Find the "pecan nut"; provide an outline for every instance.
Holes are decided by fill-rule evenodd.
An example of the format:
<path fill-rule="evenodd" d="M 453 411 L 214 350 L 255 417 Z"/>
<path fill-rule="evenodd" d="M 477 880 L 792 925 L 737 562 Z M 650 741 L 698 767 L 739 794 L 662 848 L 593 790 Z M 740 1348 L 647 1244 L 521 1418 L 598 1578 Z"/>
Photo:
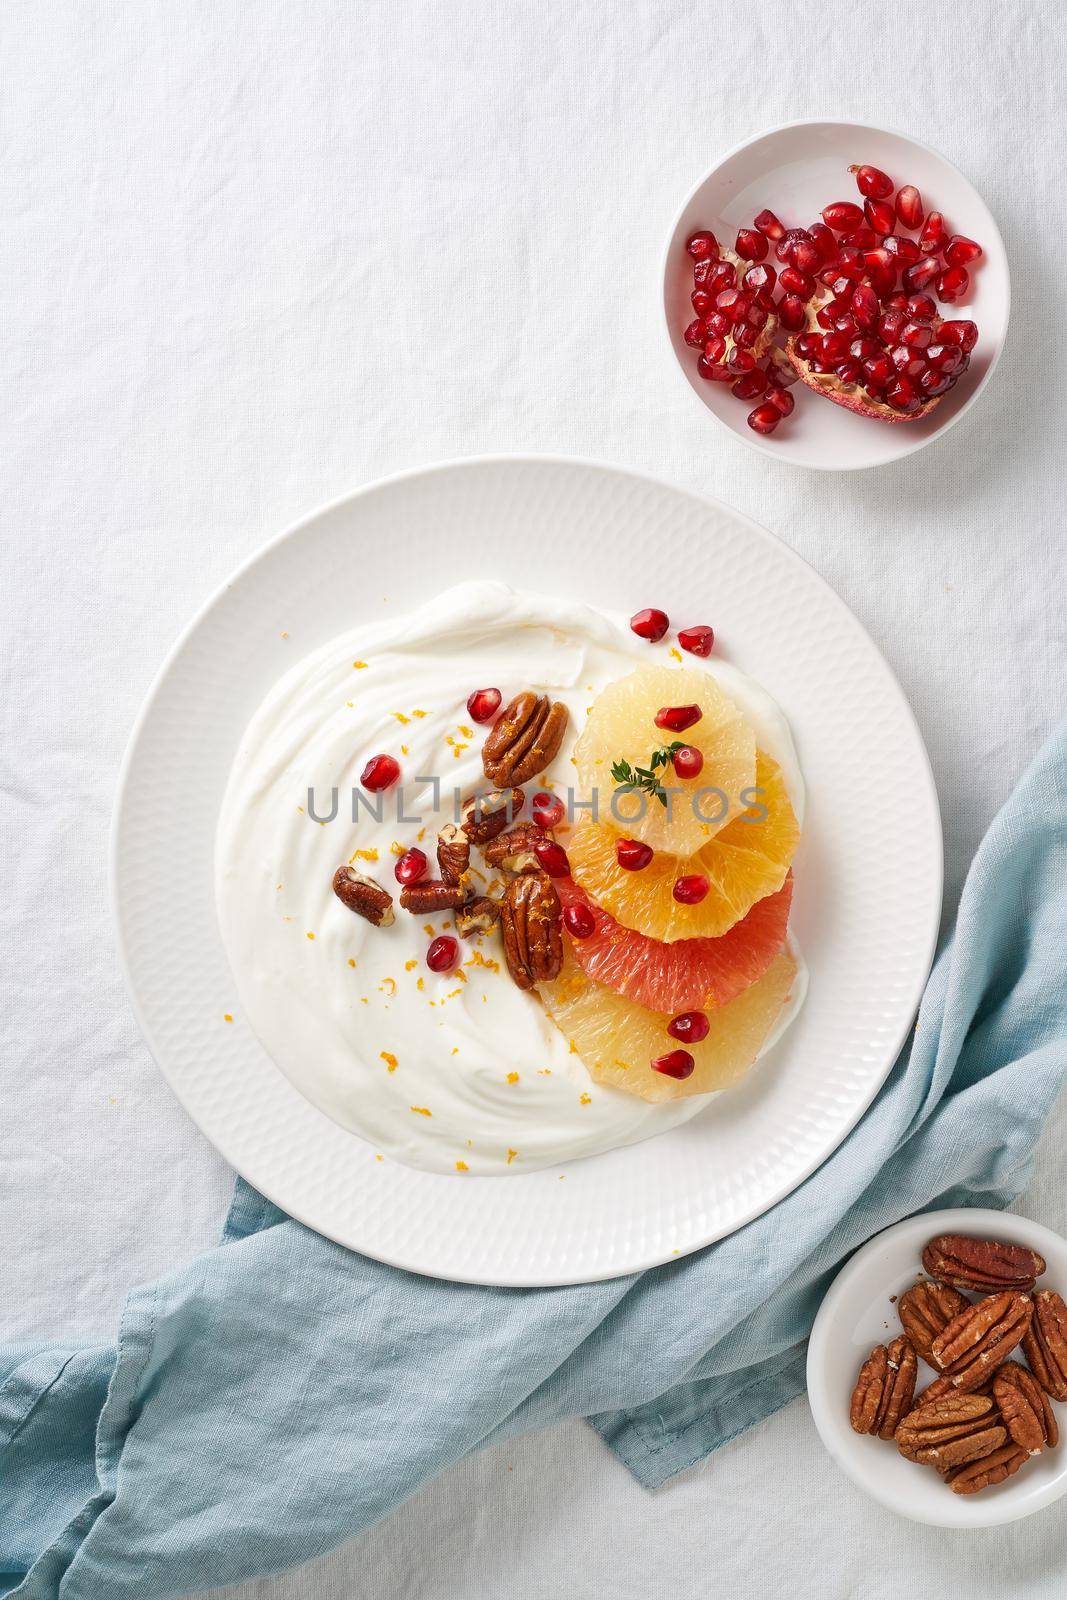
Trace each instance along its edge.
<path fill-rule="evenodd" d="M 993 1394 L 1010 1438 L 1031 1454 L 1039 1453 L 1045 1446 L 1054 1447 L 1058 1441 L 1058 1424 L 1049 1399 L 1029 1370 L 1014 1362 L 1007 1362 L 999 1369 L 994 1378 Z"/>
<path fill-rule="evenodd" d="M 431 915 L 444 911 L 453 910 L 463 905 L 467 897 L 466 890 L 461 886 L 430 879 L 423 879 L 400 890 L 400 904 L 406 911 L 418 915 Z"/>
<path fill-rule="evenodd" d="M 485 741 L 482 753 L 484 773 L 497 786 L 521 784 L 537 776 L 547 768 L 558 753 L 569 721 L 569 712 L 563 703 L 550 701 L 547 695 L 539 695 L 529 689 L 514 697 L 504 709 Z"/>
<path fill-rule="evenodd" d="M 483 850 L 484 860 L 493 868 L 516 874 L 541 870 L 535 851 L 536 844 L 550 840 L 550 834 L 533 822 L 521 822 L 514 827 L 498 835 L 486 844 Z"/>
<path fill-rule="evenodd" d="M 945 1234 L 930 1240 L 922 1252 L 922 1267 L 931 1277 L 960 1290 L 971 1290 L 985 1294 L 1006 1290 L 1030 1291 L 1038 1277 L 1045 1272 L 1046 1262 L 1037 1252 L 1016 1244 L 961 1235 Z"/>
<path fill-rule="evenodd" d="M 335 873 L 332 882 L 333 892 L 348 909 L 363 917 L 375 926 L 384 927 L 390 926 L 396 920 L 391 894 L 372 879 L 354 870 L 351 866 L 346 864 L 339 867 Z"/>
<path fill-rule="evenodd" d="M 461 937 L 469 938 L 489 932 L 500 919 L 500 902 L 488 896 L 479 896 L 470 900 L 456 911 L 455 920 L 456 931 Z"/>
<path fill-rule="evenodd" d="M 1062 1402 L 1067 1401 L 1067 1306 L 1059 1293 L 1042 1289 L 1034 1296 L 1034 1317 L 1023 1341 L 1023 1349 L 1032 1372 L 1044 1391 L 1054 1399 Z"/>
<path fill-rule="evenodd" d="M 946 1481 L 955 1494 L 971 1494 L 1003 1481 L 1018 1471 L 1028 1458 L 1027 1451 L 1010 1441 L 988 1455 L 960 1466 L 948 1474 Z"/>
<path fill-rule="evenodd" d="M 520 989 L 528 990 L 537 983 L 554 979 L 561 970 L 563 953 L 560 900 L 551 879 L 543 873 L 518 876 L 511 881 L 504 896 L 500 914 L 506 962 L 513 980 Z"/>
<path fill-rule="evenodd" d="M 1028 1296 L 1012 1291 L 1004 1291 L 969 1306 L 950 1321 L 933 1342 L 931 1349 L 934 1366 L 949 1378 L 957 1391 L 967 1393 L 979 1389 L 1021 1341 L 1030 1325 L 1034 1305 Z"/>
<path fill-rule="evenodd" d="M 937 1401 L 917 1406 L 899 1424 L 895 1436 L 899 1451 L 908 1459 L 944 1472 L 987 1455 L 1007 1442 L 1008 1436 L 992 1398 L 975 1394 L 950 1393 Z"/>
<path fill-rule="evenodd" d="M 964 1296 L 949 1286 L 920 1280 L 900 1297 L 897 1309 L 902 1326 L 917 1354 L 932 1365 L 931 1352 L 933 1342 L 952 1318 L 967 1308 L 968 1302 Z"/>
<path fill-rule="evenodd" d="M 439 831 L 436 851 L 441 880 L 448 885 L 459 885 L 468 869 L 470 860 L 470 841 L 454 823 L 448 823 Z"/>
<path fill-rule="evenodd" d="M 884 1439 L 892 1438 L 901 1419 L 911 1408 L 917 1372 L 916 1354 L 906 1337 L 900 1335 L 887 1346 L 881 1345 L 875 1347 L 861 1368 L 853 1394 L 850 1409 L 850 1424 L 857 1433 L 875 1434 Z"/>
<path fill-rule="evenodd" d="M 513 824 L 524 803 L 525 795 L 521 788 L 513 786 L 469 797 L 463 804 L 460 826 L 468 841 L 480 848 Z"/>

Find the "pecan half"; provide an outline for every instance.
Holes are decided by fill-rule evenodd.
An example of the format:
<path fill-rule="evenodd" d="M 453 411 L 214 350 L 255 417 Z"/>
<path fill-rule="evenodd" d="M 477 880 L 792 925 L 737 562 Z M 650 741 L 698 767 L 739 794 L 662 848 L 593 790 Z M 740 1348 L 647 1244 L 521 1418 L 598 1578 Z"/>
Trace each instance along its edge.
<path fill-rule="evenodd" d="M 489 780 L 499 786 L 524 783 L 542 773 L 558 753 L 570 716 L 565 705 L 529 690 L 516 695 L 504 709 L 485 741 L 482 752 L 484 773 Z"/>
<path fill-rule="evenodd" d="M 456 931 L 461 937 L 468 938 L 489 932 L 500 919 L 500 902 L 488 896 L 480 896 L 472 899 L 456 911 L 454 920 Z"/>
<path fill-rule="evenodd" d="M 979 1389 L 1021 1341 L 1031 1322 L 1033 1306 L 1029 1297 L 1011 1290 L 988 1297 L 968 1307 L 951 1320 L 934 1341 L 931 1350 L 934 1365 L 948 1377 L 959 1392 L 968 1393 Z"/>
<path fill-rule="evenodd" d="M 462 886 L 449 884 L 439 880 L 423 879 L 400 890 L 400 905 L 410 913 L 418 915 L 434 914 L 442 911 L 453 910 L 463 905 L 467 897 L 466 891 Z"/>
<path fill-rule="evenodd" d="M 395 916 L 391 894 L 372 879 L 356 871 L 350 865 L 341 865 L 335 873 L 332 882 L 333 891 L 347 908 L 371 922 L 374 926 L 387 927 L 394 922 Z"/>
<path fill-rule="evenodd" d="M 491 867 L 518 874 L 541 870 L 535 851 L 536 843 L 550 840 L 550 834 L 532 822 L 521 822 L 487 843 L 483 849 L 484 859 Z"/>
<path fill-rule="evenodd" d="M 991 1454 L 963 1465 L 948 1474 L 946 1481 L 955 1494 L 971 1494 L 1003 1481 L 1015 1473 L 1028 1459 L 1027 1451 L 1010 1441 L 994 1450 Z"/>
<path fill-rule="evenodd" d="M 919 1281 L 901 1296 L 897 1308 L 902 1326 L 917 1354 L 932 1365 L 931 1348 L 934 1340 L 953 1317 L 965 1310 L 969 1302 L 953 1288 L 945 1285 Z"/>
<path fill-rule="evenodd" d="M 1037 1277 L 1045 1272 L 1046 1262 L 1034 1251 L 1016 1244 L 961 1235 L 945 1234 L 930 1240 L 922 1252 L 922 1267 L 932 1277 L 955 1288 L 988 1294 L 1004 1290 L 1028 1291 L 1033 1288 Z"/>
<path fill-rule="evenodd" d="M 892 1438 L 901 1419 L 911 1408 L 918 1364 L 913 1348 L 904 1336 L 899 1336 L 887 1346 L 881 1345 L 875 1347 L 861 1368 L 853 1394 L 850 1409 L 850 1422 L 856 1433 L 875 1434 L 884 1439 Z"/>
<path fill-rule="evenodd" d="M 907 1459 L 945 1471 L 988 1455 L 1007 1441 L 1008 1436 L 992 1399 L 987 1396 L 952 1393 L 935 1402 L 916 1407 L 900 1422 L 895 1435 L 898 1448 Z"/>
<path fill-rule="evenodd" d="M 444 825 L 438 835 L 436 854 L 442 882 L 451 885 L 458 885 L 469 867 L 470 855 L 470 841 L 455 824 L 449 823 Z"/>
<path fill-rule="evenodd" d="M 520 989 L 529 990 L 534 984 L 557 977 L 562 965 L 561 905 L 555 887 L 547 875 L 540 873 L 518 876 L 509 883 L 501 909 L 501 922 L 507 966 L 514 981 Z"/>
<path fill-rule="evenodd" d="M 517 787 L 511 787 L 471 796 L 463 803 L 460 828 L 469 842 L 481 848 L 511 825 L 522 808 L 525 798 L 523 790 Z"/>
<path fill-rule="evenodd" d="M 1044 1391 L 1057 1401 L 1067 1401 L 1067 1306 L 1059 1293 L 1049 1290 L 1041 1290 L 1034 1296 L 1034 1318 L 1023 1340 L 1023 1349 L 1032 1371 Z"/>
<path fill-rule="evenodd" d="M 1032 1454 L 1040 1452 L 1045 1446 L 1054 1447 L 1059 1440 L 1058 1424 L 1050 1402 L 1031 1372 L 1016 1362 L 1007 1362 L 999 1369 L 994 1378 L 993 1394 L 1008 1432 L 1012 1440 Z"/>

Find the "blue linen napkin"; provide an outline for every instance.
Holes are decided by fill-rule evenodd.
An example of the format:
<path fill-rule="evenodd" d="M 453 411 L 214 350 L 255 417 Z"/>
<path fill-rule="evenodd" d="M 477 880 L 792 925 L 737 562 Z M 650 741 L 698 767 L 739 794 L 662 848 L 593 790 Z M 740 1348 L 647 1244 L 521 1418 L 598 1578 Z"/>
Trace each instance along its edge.
<path fill-rule="evenodd" d="M 838 1151 L 791 1197 L 731 1237 L 679 1262 L 612 1282 L 549 1290 L 500 1290 L 430 1281 L 349 1253 L 299 1225 L 239 1180 L 220 1247 L 127 1298 L 116 1349 L 24 1346 L 0 1352 L 0 1591 L 38 1600 L 159 1600 L 284 1569 L 328 1552 L 382 1518 L 431 1477 L 478 1447 L 573 1416 L 588 1417 L 641 1483 L 654 1488 L 783 1405 L 803 1389 L 804 1342 L 821 1297 L 845 1256 L 878 1230 L 917 1210 L 945 1205 L 1006 1206 L 1027 1184 L 1037 1135 L 1067 1075 L 1067 723 L 1036 760 L 985 839 L 966 882 L 955 933 L 935 963 L 912 1042 L 869 1111 Z"/>

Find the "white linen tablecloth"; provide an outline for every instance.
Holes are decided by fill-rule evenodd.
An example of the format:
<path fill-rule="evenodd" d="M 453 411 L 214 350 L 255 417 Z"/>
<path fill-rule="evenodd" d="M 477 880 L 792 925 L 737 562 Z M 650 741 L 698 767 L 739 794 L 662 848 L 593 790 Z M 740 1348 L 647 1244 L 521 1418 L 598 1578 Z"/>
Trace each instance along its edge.
<path fill-rule="evenodd" d="M 1064 706 L 1064 435 L 1062 239 L 1064 29 L 1057 0 L 844 6 L 561 3 L 398 4 L 34 3 L 14 0 L 0 12 L 0 303 L 3 315 L 0 458 L 2 775 L 0 1227 L 6 1334 L 111 1337 L 124 1292 L 215 1240 L 232 1177 L 175 1103 L 138 1034 L 118 970 L 107 904 L 107 828 L 119 758 L 144 691 L 175 634 L 233 566 L 300 513 L 384 473 L 423 462 L 496 450 L 560 451 L 619 462 L 725 498 L 793 544 L 843 594 L 897 669 L 930 747 L 946 822 L 949 909 L 977 839 Z M 824 475 L 791 471 L 728 440 L 684 394 L 658 322 L 659 253 L 679 200 L 722 149 L 767 125 L 812 114 L 882 121 L 922 136 L 964 166 L 999 217 L 1013 266 L 1015 305 L 1007 352 L 988 394 L 952 434 L 919 455 L 875 473 Z M 264 1600 L 416 1597 L 729 1596 L 1054 1597 L 1067 1587 L 1062 1511 L 968 1538 L 905 1524 L 860 1496 L 823 1453 L 800 1401 L 665 1492 L 648 1497 L 581 1424 L 495 1450 L 454 1469 L 369 1536 L 310 1569 L 227 1593 Z M 1063 1108 L 1047 1134 L 1025 1211 L 1067 1232 Z M 160 915 L 166 917 L 167 838 L 160 837 Z"/>

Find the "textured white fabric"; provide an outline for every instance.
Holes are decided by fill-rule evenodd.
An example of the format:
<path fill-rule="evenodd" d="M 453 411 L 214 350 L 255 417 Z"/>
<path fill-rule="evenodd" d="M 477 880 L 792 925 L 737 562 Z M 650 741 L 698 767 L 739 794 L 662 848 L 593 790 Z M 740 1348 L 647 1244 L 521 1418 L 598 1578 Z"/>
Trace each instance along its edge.
<path fill-rule="evenodd" d="M 105 889 L 108 818 L 122 748 L 150 678 L 179 628 L 232 567 L 298 514 L 379 474 L 433 459 L 508 449 L 560 451 L 625 463 L 727 499 L 796 546 L 841 592 L 893 662 L 925 731 L 945 812 L 950 908 L 974 843 L 1064 705 L 1063 314 L 1057 262 L 1064 162 L 1062 13 L 1054 0 L 844 6 L 572 3 L 365 4 L 11 3 L 0 12 L 0 294 L 3 388 L 0 416 L 0 713 L 2 717 L 0 1245 L 7 1334 L 111 1335 L 124 1292 L 215 1239 L 231 1177 L 173 1100 L 138 1035 L 116 963 Z M 677 204 L 719 151 L 771 122 L 820 113 L 880 121 L 914 131 L 963 165 L 998 215 L 1013 263 L 1015 304 L 1006 357 L 982 403 L 943 442 L 883 472 L 833 476 L 792 472 L 724 437 L 684 393 L 658 322 L 659 253 Z M 900 1523 L 855 1492 L 821 1450 L 801 1401 L 664 1493 L 649 1498 L 581 1425 L 495 1451 L 456 1468 L 367 1538 L 304 1572 L 238 1591 L 257 1600 L 595 1595 L 897 1596 L 903 1569 L 916 1600 L 962 1592 L 1049 1597 L 1064 1593 L 1067 1565 L 1059 1511 L 971 1540 Z M 1023 1209 L 1067 1232 L 1060 1109 Z M 523 580 L 549 585 L 533 554 Z M 159 840 L 162 917 L 168 840 Z"/>

